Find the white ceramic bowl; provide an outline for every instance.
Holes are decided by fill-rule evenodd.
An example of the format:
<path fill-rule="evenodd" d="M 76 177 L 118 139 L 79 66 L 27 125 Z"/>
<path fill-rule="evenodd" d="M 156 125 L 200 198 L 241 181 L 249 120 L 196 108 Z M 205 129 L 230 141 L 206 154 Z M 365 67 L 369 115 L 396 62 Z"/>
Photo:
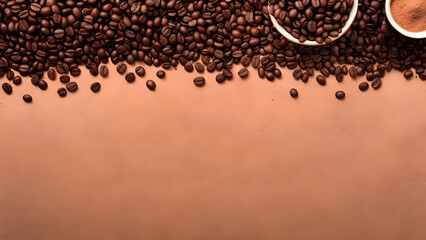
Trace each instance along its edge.
<path fill-rule="evenodd" d="M 308 46 L 317 46 L 327 44 L 325 43 L 319 43 L 315 41 L 306 40 L 306 41 L 302 43 L 297 39 L 295 38 L 280 25 L 272 14 L 270 14 L 271 19 L 274 26 L 285 38 L 294 43 L 295 43 Z M 357 13 L 358 7 L 358 0 L 354 0 L 352 8 L 348 19 L 342 29 L 342 32 L 336 37 L 330 37 L 331 40 L 334 41 L 341 37 L 350 27 L 355 19 Z"/>
<path fill-rule="evenodd" d="M 391 1 L 393 0 L 386 0 L 385 4 L 385 8 L 386 16 L 388 20 L 394 29 L 395 29 L 400 33 L 405 36 L 410 37 L 408 38 L 421 39 L 426 38 L 426 30 L 422 32 L 410 32 L 400 27 L 395 21 L 392 16 L 391 11 Z"/>

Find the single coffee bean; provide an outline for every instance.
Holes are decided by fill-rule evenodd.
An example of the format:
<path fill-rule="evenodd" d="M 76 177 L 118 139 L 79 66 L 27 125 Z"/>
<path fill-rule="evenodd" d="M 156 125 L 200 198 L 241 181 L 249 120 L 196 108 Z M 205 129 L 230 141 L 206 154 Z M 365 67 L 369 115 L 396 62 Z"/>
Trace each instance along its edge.
<path fill-rule="evenodd" d="M 374 79 L 371 83 L 371 87 L 376 90 L 380 88 L 381 84 L 381 78 L 378 77 Z"/>
<path fill-rule="evenodd" d="M 335 93 L 335 97 L 338 99 L 341 99 L 345 98 L 345 92 L 343 91 L 338 91 Z"/>
<path fill-rule="evenodd" d="M 269 81 L 274 81 L 275 80 L 275 76 L 273 72 L 266 72 L 266 79 Z"/>
<path fill-rule="evenodd" d="M 31 82 L 34 86 L 38 86 L 40 80 L 38 76 L 37 75 L 33 75 L 31 78 Z"/>
<path fill-rule="evenodd" d="M 342 73 L 345 75 L 349 74 L 348 73 L 348 69 L 346 65 L 345 64 L 342 68 Z"/>
<path fill-rule="evenodd" d="M 344 75 L 345 74 L 341 73 L 337 75 L 336 74 L 336 79 L 339 83 L 340 82 L 343 80 Z"/>
<path fill-rule="evenodd" d="M 322 75 L 318 75 L 316 78 L 317 82 L 321 85 L 323 86 L 326 85 L 326 77 Z"/>
<path fill-rule="evenodd" d="M 356 78 L 358 73 L 356 67 L 351 67 L 349 70 L 349 74 L 352 78 Z"/>
<path fill-rule="evenodd" d="M 78 90 L 78 86 L 76 82 L 70 82 L 66 84 L 66 89 L 70 92 L 74 92 Z"/>
<path fill-rule="evenodd" d="M 201 76 L 197 76 L 199 77 L 195 77 L 193 81 L 196 86 L 199 87 L 204 86 L 205 84 L 205 78 Z"/>
<path fill-rule="evenodd" d="M 249 56 L 245 55 L 241 58 L 241 63 L 244 67 L 248 67 L 250 64 L 251 60 Z"/>
<path fill-rule="evenodd" d="M 184 66 L 185 71 L 189 72 L 193 72 L 194 68 L 194 67 L 191 62 L 187 62 Z"/>
<path fill-rule="evenodd" d="M 297 80 L 301 78 L 302 74 L 302 70 L 300 69 L 295 69 L 297 70 L 293 71 L 293 77 Z"/>
<path fill-rule="evenodd" d="M 292 98 L 297 98 L 298 96 L 298 91 L 294 88 L 293 87 L 290 91 L 290 94 Z"/>
<path fill-rule="evenodd" d="M 28 94 L 24 94 L 26 95 L 23 95 L 23 100 L 27 103 L 33 102 L 32 101 L 32 96 Z"/>
<path fill-rule="evenodd" d="M 247 68 L 243 68 L 239 70 L 238 75 L 242 78 L 246 78 L 248 76 L 249 72 Z"/>
<path fill-rule="evenodd" d="M 408 79 L 412 78 L 413 74 L 413 71 L 411 70 L 407 70 L 404 72 L 404 76 L 407 80 Z"/>
<path fill-rule="evenodd" d="M 281 70 L 277 69 L 274 69 L 274 74 L 276 78 L 281 78 L 282 75 Z"/>
<path fill-rule="evenodd" d="M 53 81 L 54 80 L 55 80 L 57 75 L 55 69 L 51 68 L 47 71 L 47 75 L 49 79 Z"/>
<path fill-rule="evenodd" d="M 156 88 L 156 83 L 154 81 L 150 80 L 149 79 L 146 83 L 147 88 L 152 91 L 154 91 Z"/>
<path fill-rule="evenodd" d="M 166 75 L 166 74 L 163 70 L 159 70 L 159 72 L 158 70 L 156 74 L 157 76 L 157 77 L 161 79 L 165 77 Z"/>
<path fill-rule="evenodd" d="M 216 69 L 216 64 L 213 62 L 211 62 L 207 64 L 207 71 L 210 72 L 214 72 Z"/>
<path fill-rule="evenodd" d="M 127 65 L 124 63 L 120 63 L 117 67 L 117 72 L 120 74 L 124 74 L 127 70 Z"/>
<path fill-rule="evenodd" d="M 309 76 L 307 72 L 303 72 L 301 78 L 302 82 L 306 83 L 307 81 L 308 83 L 309 77 Z"/>
<path fill-rule="evenodd" d="M 38 87 L 42 90 L 46 90 L 48 87 L 48 85 L 46 81 L 41 79 L 40 78 L 38 85 Z"/>
<path fill-rule="evenodd" d="M 223 83 L 226 79 L 226 77 L 221 73 L 219 74 L 217 74 L 216 77 L 216 81 L 219 83 Z"/>
<path fill-rule="evenodd" d="M 230 70 L 226 69 L 223 70 L 223 75 L 229 80 L 233 78 L 233 74 Z"/>
<path fill-rule="evenodd" d="M 101 84 L 98 82 L 94 82 L 93 84 L 92 82 L 90 89 L 91 87 L 92 92 L 96 92 L 95 93 L 99 92 L 101 88 Z"/>
<path fill-rule="evenodd" d="M 57 92 L 60 97 L 65 97 L 67 94 L 67 90 L 64 88 L 62 87 L 58 89 Z"/>
<path fill-rule="evenodd" d="M 77 68 L 72 69 L 70 72 L 71 75 L 75 77 L 79 76 L 81 73 L 81 69 L 77 67 Z M 91 70 L 93 71 L 97 71 L 97 67 L 96 66 L 96 70 Z"/>
<path fill-rule="evenodd" d="M 60 82 L 65 83 L 71 82 L 70 81 L 70 77 L 67 75 L 61 75 L 60 78 Z"/>
<path fill-rule="evenodd" d="M 22 78 L 19 76 L 15 76 L 13 79 L 13 83 L 16 85 L 20 85 L 22 82 Z"/>
<path fill-rule="evenodd" d="M 2 86 L 2 88 L 6 94 L 11 95 L 13 91 L 13 90 L 12 86 L 8 83 L 3 83 Z"/>
<path fill-rule="evenodd" d="M 145 73 L 145 68 L 141 66 L 137 66 L 139 67 L 136 67 L 135 71 L 138 76 L 142 77 L 144 76 L 146 72 Z"/>
<path fill-rule="evenodd" d="M 258 76 L 261 78 L 265 78 L 266 72 L 264 66 L 260 66 L 258 69 Z"/>
<path fill-rule="evenodd" d="M 198 62 L 196 63 L 195 64 L 195 68 L 198 73 L 203 73 L 205 71 L 205 67 L 202 63 Z"/>
<path fill-rule="evenodd" d="M 136 78 L 134 73 L 130 72 L 131 73 L 127 73 L 125 77 L 125 80 L 130 83 L 135 81 Z"/>
<path fill-rule="evenodd" d="M 257 68 L 259 67 L 260 63 L 260 58 L 259 56 L 255 56 L 254 58 L 253 56 L 252 63 L 252 67 L 256 69 Z"/>
<path fill-rule="evenodd" d="M 99 74 L 103 77 L 107 77 L 109 73 L 109 70 L 107 66 L 103 65 L 104 66 L 101 66 L 99 70 Z"/>
<path fill-rule="evenodd" d="M 363 82 L 359 84 L 359 88 L 361 91 L 365 91 L 369 88 L 369 84 L 367 82 Z"/>
<path fill-rule="evenodd" d="M 6 74 L 8 80 L 14 80 L 12 79 L 16 76 L 15 75 L 13 71 L 8 71 Z"/>

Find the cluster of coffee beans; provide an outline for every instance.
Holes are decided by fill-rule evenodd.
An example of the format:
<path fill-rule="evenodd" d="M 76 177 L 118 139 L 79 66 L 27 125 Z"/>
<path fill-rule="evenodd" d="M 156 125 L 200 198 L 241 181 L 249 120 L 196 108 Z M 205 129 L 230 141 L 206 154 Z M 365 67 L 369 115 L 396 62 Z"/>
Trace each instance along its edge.
<path fill-rule="evenodd" d="M 284 29 L 301 42 L 305 42 L 306 40 L 315 41 L 319 43 L 332 43 L 330 37 L 337 37 L 342 31 L 342 29 L 349 17 L 349 14 L 353 5 L 353 0 L 274 0 L 270 0 L 271 7 L 270 10 L 272 15 L 276 18 L 278 23 L 284 27 Z"/>
<path fill-rule="evenodd" d="M 351 28 L 339 40 L 320 47 L 308 47 L 290 43 L 273 28 L 270 18 L 268 0 L 147 0 L 143 1 L 129 0 L 0 0 L 0 76 L 5 75 L 10 79 L 13 70 L 24 76 L 30 76 L 33 84 L 43 90 L 47 88 L 44 73 L 51 70 L 50 76 L 56 75 L 53 71 L 58 73 L 66 86 L 58 92 L 78 90 L 77 84 L 68 77 L 80 76 L 82 66 L 88 69 L 93 76 L 108 74 L 98 66 L 111 60 L 114 64 L 142 62 L 149 66 L 153 65 L 167 69 L 181 65 L 188 71 L 193 71 L 193 63 L 199 62 L 195 65 L 198 72 L 203 72 L 205 65 L 208 72 L 223 71 L 216 79 L 220 82 L 233 77 L 229 70 L 234 64 L 253 65 L 258 68 L 259 76 L 271 81 L 280 77 L 281 73 L 277 66 L 295 70 L 295 77 L 306 82 L 314 75 L 314 70 L 319 70 L 325 79 L 334 75 L 339 82 L 347 72 L 346 63 L 356 69 L 350 72 L 352 77 L 359 77 L 364 75 L 374 88 L 380 87 L 382 77 L 392 69 L 403 71 L 413 68 L 421 79 L 426 79 L 426 40 L 413 40 L 402 36 L 392 29 L 386 20 L 384 10 L 384 0 L 360 0 L 356 18 Z M 293 2 L 297 12 L 295 20 L 299 22 L 301 29 L 324 29 L 322 37 L 326 42 L 327 37 L 338 32 L 351 1 L 327 1 L 317 0 L 305 1 L 284 1 L 289 4 Z M 302 20 L 310 6 L 325 10 L 322 17 L 313 16 L 314 24 Z M 2 89 L 7 93 L 12 93 L 12 86 L 6 82 Z M 203 80 L 198 78 L 194 82 L 197 86 L 202 84 Z M 134 75 L 129 75 L 126 79 L 132 81 Z M 149 82 L 150 88 L 155 88 L 154 82 Z M 13 83 L 20 84 L 19 79 L 13 79 Z M 340 20 L 335 15 L 336 11 L 340 13 Z M 159 78 L 165 74 L 159 73 Z M 94 86 L 95 91 L 99 88 Z"/>

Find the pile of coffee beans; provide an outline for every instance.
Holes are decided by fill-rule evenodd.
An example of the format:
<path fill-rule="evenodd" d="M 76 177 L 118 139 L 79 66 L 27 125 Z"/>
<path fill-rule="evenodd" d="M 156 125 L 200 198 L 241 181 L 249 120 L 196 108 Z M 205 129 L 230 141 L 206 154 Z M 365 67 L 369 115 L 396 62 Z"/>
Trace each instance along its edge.
<path fill-rule="evenodd" d="M 342 31 L 343 27 L 347 21 L 353 5 L 353 0 L 270 0 L 271 5 L 270 10 L 271 14 L 276 18 L 278 23 L 284 27 L 284 29 L 301 42 L 305 42 L 306 40 L 315 41 L 319 43 L 331 43 L 332 39 L 329 37 L 337 37 Z"/>
<path fill-rule="evenodd" d="M 270 18 L 268 0 L 167 0 L 148 0 L 144 1 L 128 0 L 61 0 L 0 0 L 0 76 L 4 75 L 15 84 L 20 84 L 19 80 L 14 81 L 13 70 L 23 76 L 29 76 L 32 84 L 44 91 L 49 87 L 45 79 L 55 79 L 57 74 L 66 86 L 57 90 L 60 96 L 66 96 L 67 91 L 77 91 L 78 85 L 72 78 L 80 75 L 82 65 L 94 76 L 108 76 L 108 69 L 100 66 L 110 61 L 118 65 L 117 71 L 126 77 L 127 67 L 124 62 L 131 64 L 137 63 L 169 69 L 182 65 L 188 71 L 193 71 L 193 63 L 197 72 L 203 72 L 205 65 L 208 72 L 221 71 L 215 80 L 222 83 L 233 78 L 231 69 L 234 64 L 251 65 L 258 69 L 259 77 L 272 81 L 282 76 L 279 68 L 286 67 L 294 71 L 294 78 L 307 82 L 318 70 L 328 81 L 333 75 L 339 82 L 349 71 L 352 78 L 365 77 L 374 89 L 378 89 L 386 72 L 392 70 L 404 71 L 407 78 L 411 78 L 409 71 L 413 69 L 421 79 L 426 80 L 426 40 L 415 40 L 404 37 L 391 28 L 385 17 L 385 0 L 360 0 L 356 18 L 350 29 L 338 40 L 319 47 L 302 46 L 289 42 L 273 28 Z M 284 18 L 288 17 L 292 20 L 291 28 L 302 33 L 309 31 L 305 38 L 329 42 L 328 37 L 338 32 L 351 5 L 351 0 L 302 0 L 298 1 L 280 1 L 286 3 L 280 9 L 288 12 Z M 2 88 L 8 94 L 13 92 L 11 83 L 3 83 Z M 155 90 L 155 83 L 151 80 L 147 82 L 148 89 Z M 135 74 L 142 77 L 145 71 L 138 67 Z M 166 73 L 162 70 L 157 73 L 158 78 L 165 77 Z M 194 83 L 199 86 L 204 82 L 198 78 Z M 132 80 L 134 75 L 127 75 L 127 79 Z M 297 10 L 296 16 L 289 12 Z M 321 76 L 320 85 L 324 82 Z"/>

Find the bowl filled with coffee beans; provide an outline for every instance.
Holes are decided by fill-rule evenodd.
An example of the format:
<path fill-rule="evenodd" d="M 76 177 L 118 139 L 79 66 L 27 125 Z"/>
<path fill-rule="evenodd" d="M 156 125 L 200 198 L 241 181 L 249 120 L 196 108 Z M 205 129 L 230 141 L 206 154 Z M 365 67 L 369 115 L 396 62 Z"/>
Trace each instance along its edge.
<path fill-rule="evenodd" d="M 404 35 L 411 38 L 420 39 L 426 38 L 426 0 L 386 0 L 385 5 L 386 16 L 389 22 L 395 30 Z"/>
<path fill-rule="evenodd" d="M 349 29 L 357 14 L 358 6 L 358 0 L 269 0 L 269 12 L 271 20 L 274 26 L 285 38 L 294 43 L 310 46 L 316 46 L 326 44 L 338 39 Z"/>

